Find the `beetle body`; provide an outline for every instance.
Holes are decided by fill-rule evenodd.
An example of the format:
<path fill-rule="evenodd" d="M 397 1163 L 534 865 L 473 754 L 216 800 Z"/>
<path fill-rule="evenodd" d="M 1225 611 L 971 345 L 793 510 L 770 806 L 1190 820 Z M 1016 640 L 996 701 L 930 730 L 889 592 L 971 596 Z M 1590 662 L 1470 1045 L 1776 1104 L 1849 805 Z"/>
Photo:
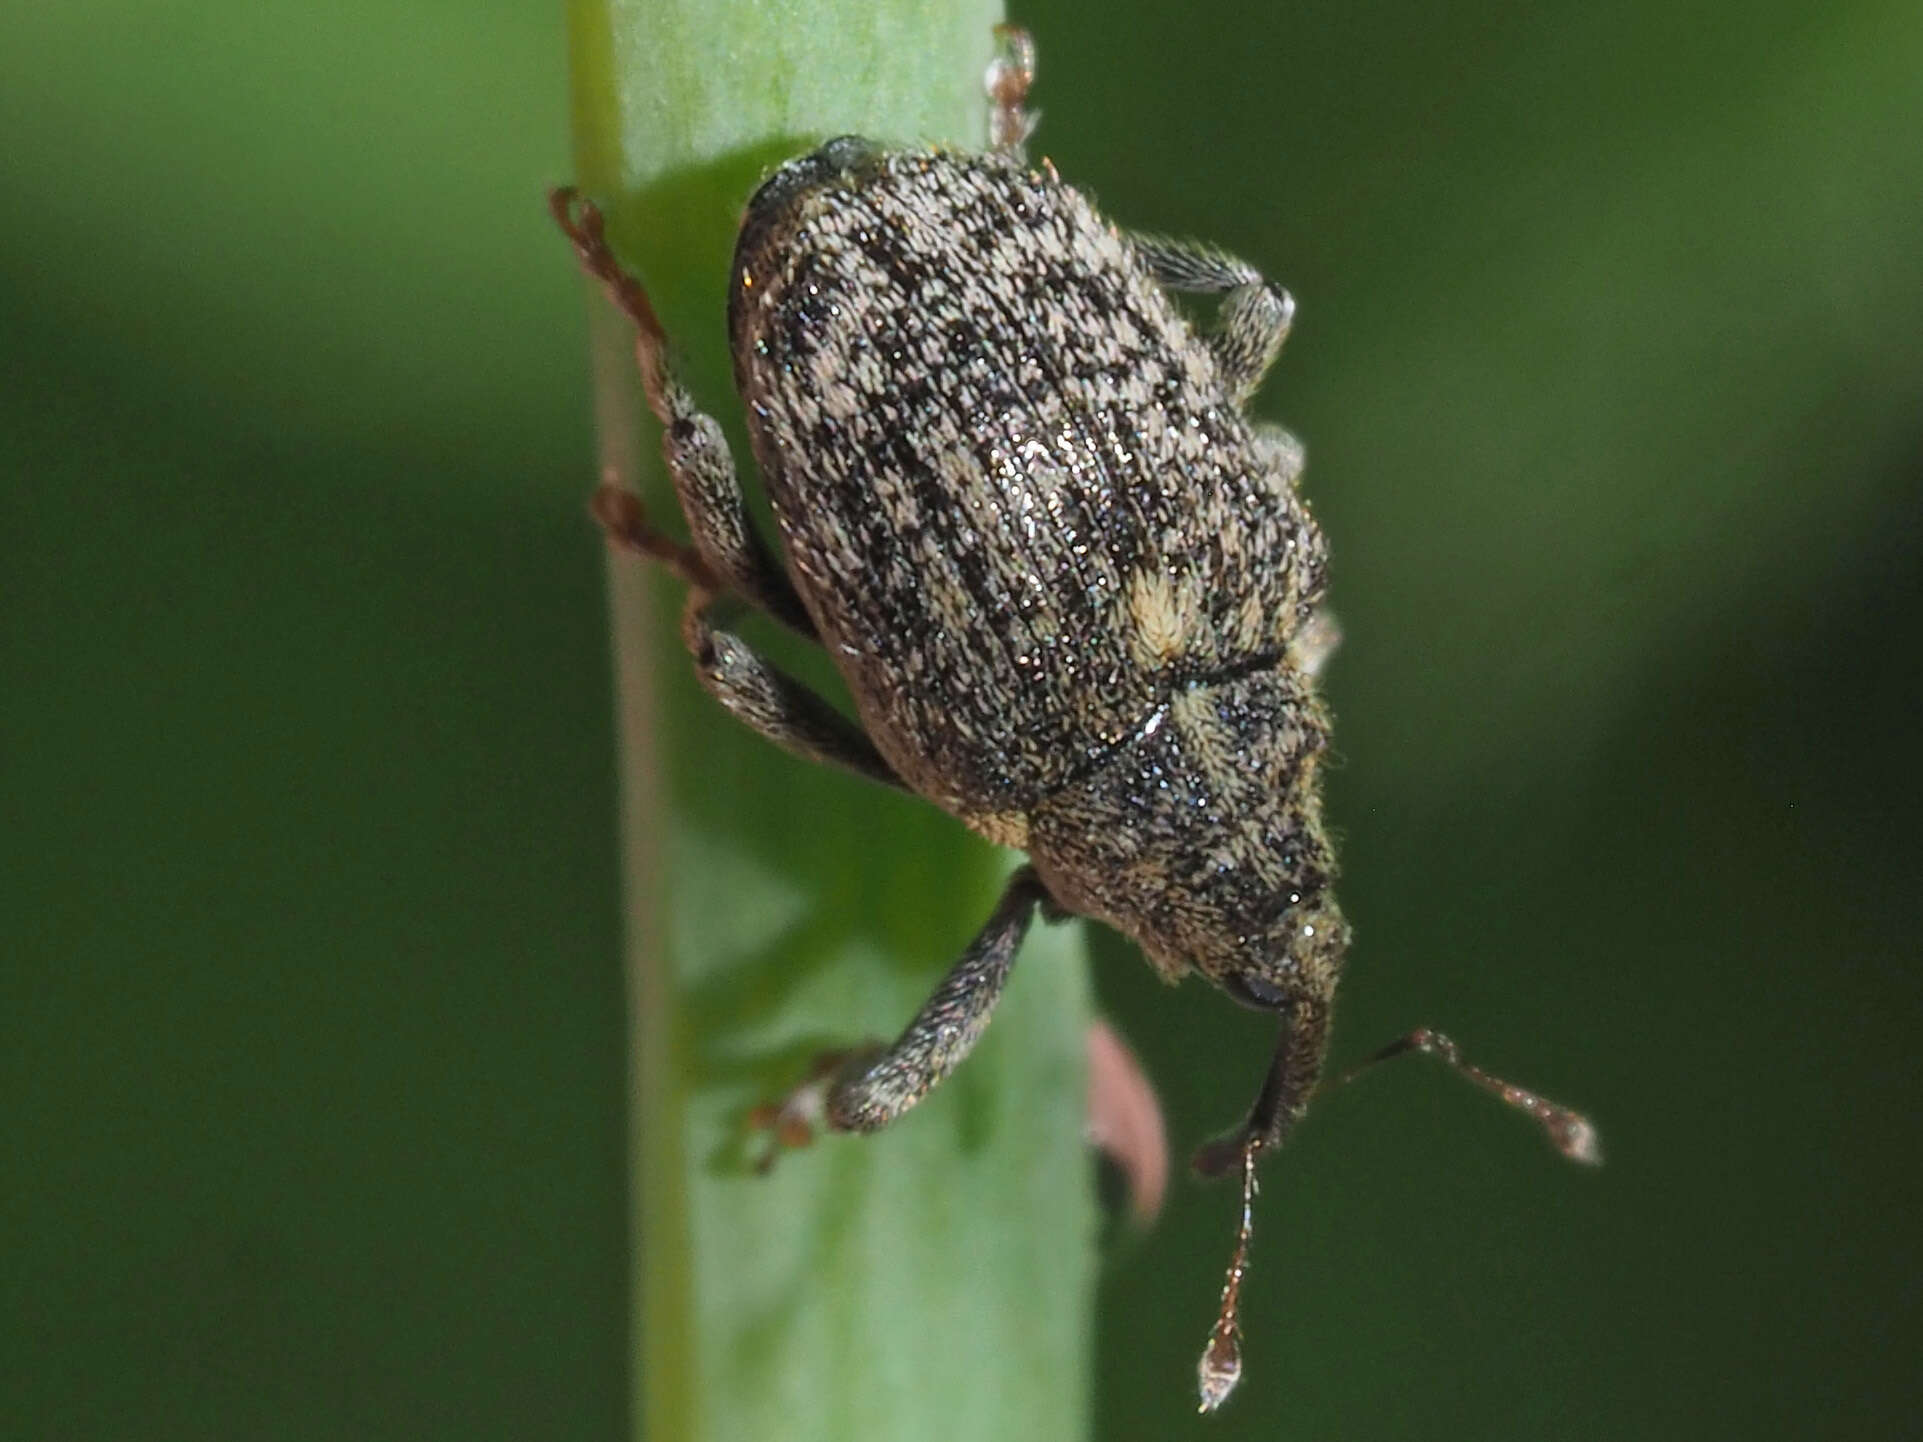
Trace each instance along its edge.
<path fill-rule="evenodd" d="M 1296 448 L 1255 431 L 1213 351 L 1191 328 L 1134 243 L 1055 176 L 1002 153 L 882 152 L 844 138 L 777 170 L 750 202 L 735 257 L 729 313 L 736 377 L 796 588 L 851 692 L 868 736 L 907 784 L 997 842 L 1025 849 L 1058 904 L 1122 929 L 1172 978 L 1190 969 L 1326 999 L 1346 934 L 1328 890 L 1334 864 L 1319 819 L 1315 774 L 1328 723 L 1295 645 L 1324 590 L 1325 542 L 1295 490 Z"/>
<path fill-rule="evenodd" d="M 1198 1371 L 1203 1410 L 1219 1405 L 1240 1376 L 1239 1297 L 1247 1263 L 1257 1156 L 1281 1142 L 1317 1087 L 1348 930 L 1330 890 L 1336 866 L 1320 817 L 1318 767 L 1330 726 L 1314 680 L 1336 634 L 1322 611 L 1326 543 L 1296 490 L 1302 453 L 1291 437 L 1243 412 L 1289 331 L 1293 302 L 1247 264 L 1204 246 L 1122 233 L 1052 171 L 1024 160 L 1033 47 L 1012 29 L 990 74 L 992 151 L 886 150 L 843 137 L 775 170 L 749 202 L 736 249 L 728 310 L 736 380 L 783 543 L 780 557 L 758 536 L 722 432 L 675 377 L 652 303 L 607 247 L 599 211 L 558 190 L 551 203 L 585 266 L 635 324 L 641 377 L 692 544 L 655 530 L 630 492 L 605 486 L 595 505 L 613 540 L 669 564 L 691 587 L 682 632 L 703 686 L 732 714 L 784 749 L 926 797 L 993 841 L 1028 852 L 997 908 L 898 1039 L 831 1055 L 781 1104 L 758 1112 L 779 1146 L 804 1142 L 816 1128 L 869 1132 L 900 1116 L 960 1063 L 982 1033 L 1035 913 L 1089 915 L 1128 934 L 1171 981 L 1195 970 L 1245 1004 L 1279 1013 L 1282 1033 L 1244 1124 L 1196 1155 L 1204 1173 L 1242 1172 L 1242 1216 L 1220 1310 Z M 724 608 L 744 601 L 826 648 L 848 684 L 860 725 L 778 669 L 723 623 Z M 1423 1028 L 1376 1054 L 1434 1054 L 1537 1119 L 1567 1156 L 1599 1160 L 1593 1128 L 1581 1116 L 1465 1063 L 1447 1037 Z M 1214 328 L 1199 334 L 1170 297 L 1183 291 L 1220 297 Z"/>

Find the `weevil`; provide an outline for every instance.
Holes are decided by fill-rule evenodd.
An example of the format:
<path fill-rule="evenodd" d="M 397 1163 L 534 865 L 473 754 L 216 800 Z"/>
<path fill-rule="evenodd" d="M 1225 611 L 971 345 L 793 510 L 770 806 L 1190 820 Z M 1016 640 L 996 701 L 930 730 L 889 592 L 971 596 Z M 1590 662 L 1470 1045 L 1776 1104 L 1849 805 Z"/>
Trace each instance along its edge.
<path fill-rule="evenodd" d="M 1322 607 L 1328 546 L 1297 487 L 1304 453 L 1292 436 L 1245 409 L 1290 333 L 1293 299 L 1248 264 L 1212 247 L 1122 231 L 1026 148 L 1035 53 L 1027 33 L 1005 26 L 988 76 L 990 146 L 981 153 L 883 147 L 843 136 L 773 170 L 748 202 L 735 250 L 727 314 L 736 382 L 781 539 L 778 554 L 755 527 L 722 431 L 678 380 L 646 289 L 612 255 L 598 209 L 563 188 L 550 201 L 582 264 L 634 323 L 640 375 L 692 543 L 657 530 L 630 492 L 604 487 L 595 509 L 612 539 L 669 565 L 690 587 L 681 630 L 701 683 L 729 712 L 784 750 L 926 798 L 989 840 L 1027 853 L 986 924 L 895 1042 L 827 1056 L 785 1102 L 759 1113 L 778 1145 L 801 1145 L 818 1129 L 869 1133 L 900 1116 L 961 1063 L 984 1030 L 1033 916 L 1097 918 L 1131 938 L 1168 981 L 1197 972 L 1244 1006 L 1279 1015 L 1280 1037 L 1247 1119 L 1195 1155 L 1202 1174 L 1241 1173 L 1242 1212 L 1220 1307 L 1198 1368 L 1202 1411 L 1220 1405 L 1241 1375 L 1240 1296 L 1248 1261 L 1257 1157 L 1281 1144 L 1317 1091 L 1350 930 L 1332 891 L 1337 862 L 1322 819 L 1318 774 L 1331 724 L 1315 683 L 1337 633 Z M 847 683 L 856 721 L 778 669 L 724 624 L 722 606 L 746 603 L 826 650 Z M 1447 1037 L 1423 1028 L 1393 1042 L 1362 1065 L 1414 1050 L 1437 1056 L 1541 1122 L 1565 1155 L 1598 1161 L 1595 1131 L 1582 1116 L 1467 1064 Z M 1218 298 L 1215 326 L 1199 332 L 1172 299 L 1179 292 Z"/>

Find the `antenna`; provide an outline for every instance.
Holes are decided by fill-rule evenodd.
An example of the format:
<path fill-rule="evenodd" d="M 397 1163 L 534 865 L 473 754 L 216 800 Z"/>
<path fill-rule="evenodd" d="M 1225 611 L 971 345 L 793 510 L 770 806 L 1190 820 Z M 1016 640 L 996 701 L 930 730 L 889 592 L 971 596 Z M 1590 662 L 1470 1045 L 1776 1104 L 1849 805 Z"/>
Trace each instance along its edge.
<path fill-rule="evenodd" d="M 1267 1130 L 1253 1122 L 1236 1137 L 1210 1144 L 1197 1155 L 1197 1168 L 1210 1175 L 1227 1171 L 1229 1160 L 1238 1150 L 1242 1175 L 1241 1214 L 1216 1320 L 1198 1365 L 1200 1412 L 1212 1413 L 1226 1400 L 1241 1378 L 1242 1362 L 1239 1310 L 1242 1286 L 1248 1271 L 1256 1183 L 1255 1164 L 1267 1144 Z M 1597 1130 L 1585 1115 L 1490 1073 L 1465 1059 L 1453 1039 L 1431 1028 L 1421 1027 L 1399 1037 L 1348 1071 L 1317 1088 L 1316 1097 L 1343 1086 L 1385 1060 L 1415 1052 L 1436 1057 L 1476 1085 L 1536 1121 L 1563 1157 L 1588 1166 L 1600 1165 L 1603 1159 Z M 1280 1072 L 1284 1058 L 1279 1053 L 1275 1071 Z"/>

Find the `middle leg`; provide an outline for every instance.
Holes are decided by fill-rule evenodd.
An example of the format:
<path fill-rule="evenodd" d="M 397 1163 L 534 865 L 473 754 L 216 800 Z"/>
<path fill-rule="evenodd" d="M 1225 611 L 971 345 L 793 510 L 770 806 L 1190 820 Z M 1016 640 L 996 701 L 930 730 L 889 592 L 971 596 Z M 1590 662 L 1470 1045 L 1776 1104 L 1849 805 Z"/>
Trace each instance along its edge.
<path fill-rule="evenodd" d="M 691 591 L 682 618 L 682 639 L 691 655 L 699 682 L 728 712 L 759 735 L 801 759 L 835 765 L 882 784 L 908 790 L 862 729 L 833 705 L 764 658 L 742 638 L 719 624 L 719 613 L 727 604 L 699 590 Z"/>
<path fill-rule="evenodd" d="M 1295 302 L 1286 290 L 1266 280 L 1253 266 L 1212 247 L 1158 236 L 1136 235 L 1131 240 L 1157 281 L 1170 291 L 1222 295 L 1217 328 L 1206 338 L 1236 404 L 1245 405 L 1278 355 L 1291 327 Z"/>

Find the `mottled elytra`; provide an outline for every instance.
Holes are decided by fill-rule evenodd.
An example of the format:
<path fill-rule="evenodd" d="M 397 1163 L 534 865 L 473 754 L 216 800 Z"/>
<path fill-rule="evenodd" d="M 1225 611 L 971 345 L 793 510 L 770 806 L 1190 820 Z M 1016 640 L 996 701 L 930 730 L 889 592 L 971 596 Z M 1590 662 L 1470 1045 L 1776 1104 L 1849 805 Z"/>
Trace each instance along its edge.
<path fill-rule="evenodd" d="M 721 430 L 677 380 L 648 295 L 607 248 L 599 211 L 563 189 L 551 201 L 584 266 L 636 325 L 639 368 L 692 544 L 658 532 L 630 492 L 604 489 L 595 506 L 611 537 L 668 565 L 690 585 L 682 632 L 702 684 L 727 710 L 783 749 L 925 797 L 992 841 L 1028 853 L 987 923 L 897 1041 L 827 1056 L 787 1100 L 758 1114 L 777 1146 L 804 1144 L 816 1130 L 874 1131 L 899 1116 L 960 1064 L 984 1029 L 1034 914 L 1090 916 L 1121 930 L 1171 982 L 1196 971 L 1246 1006 L 1279 1014 L 1282 1035 L 1244 1124 L 1196 1155 L 1204 1174 L 1241 1173 L 1243 1210 L 1221 1308 L 1199 1368 L 1203 1411 L 1221 1404 L 1240 1375 L 1239 1301 L 1248 1258 L 1256 1163 L 1303 1115 L 1322 1074 L 1333 994 L 1351 935 L 1331 889 L 1337 866 L 1321 817 L 1317 769 L 1330 729 L 1314 680 L 1337 635 L 1323 610 L 1326 542 L 1297 490 L 1303 450 L 1289 434 L 1244 412 L 1290 329 L 1292 299 L 1246 263 L 1206 246 L 1124 233 L 1025 151 L 1034 51 L 1023 31 L 1007 30 L 986 81 L 992 103 L 989 151 L 888 150 L 845 136 L 776 169 L 749 201 L 735 252 L 728 315 L 736 382 L 782 541 L 779 556 L 756 532 Z M 775 667 L 721 623 L 723 603 L 748 603 L 825 648 L 849 684 L 858 724 Z M 1467 1065 L 1444 1036 L 1422 1029 L 1380 1051 L 1436 1054 L 1541 1121 L 1567 1156 L 1596 1161 L 1595 1134 L 1579 1116 Z M 1219 296 L 1217 324 L 1199 334 L 1170 297 L 1175 291 Z"/>

